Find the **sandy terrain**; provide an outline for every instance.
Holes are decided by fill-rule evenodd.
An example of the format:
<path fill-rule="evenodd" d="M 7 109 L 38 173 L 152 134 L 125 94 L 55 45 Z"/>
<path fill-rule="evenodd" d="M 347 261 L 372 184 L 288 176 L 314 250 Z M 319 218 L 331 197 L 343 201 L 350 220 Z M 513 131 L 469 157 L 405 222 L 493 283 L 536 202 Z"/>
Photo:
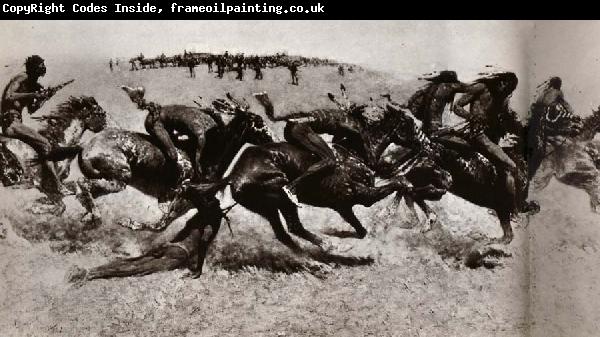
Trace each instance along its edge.
<path fill-rule="evenodd" d="M 322 266 L 292 254 L 276 240 L 265 220 L 239 207 L 231 211 L 233 236 L 224 225 L 208 257 L 204 275 L 196 280 L 185 278 L 183 270 L 127 279 L 96 280 L 79 287 L 65 282 L 65 276 L 73 265 L 92 267 L 119 256 L 135 255 L 148 234 L 136 233 L 115 224 L 120 217 L 143 213 L 146 220 L 161 216 L 156 202 L 132 189 L 98 200 L 105 220 L 102 227 L 86 231 L 78 220 L 83 211 L 70 196 L 64 218 L 29 213 L 28 209 L 40 194 L 33 190 L 0 188 L 0 256 L 0 285 L 0 330 L 3 336 L 440 336 L 586 336 L 598 333 L 593 319 L 598 318 L 595 261 L 598 233 L 584 193 L 553 182 L 539 198 L 543 209 L 527 226 L 515 224 L 515 239 L 508 249 L 513 256 L 502 260 L 504 266 L 494 269 L 469 269 L 459 261 L 461 249 L 485 237 L 497 237 L 502 234 L 497 221 L 488 211 L 449 194 L 433 205 L 443 224 L 424 235 L 403 204 L 397 207 L 390 196 L 369 209 L 357 207 L 357 214 L 371 233 L 364 240 L 342 239 L 325 234 L 351 228 L 330 210 L 303 207 L 300 215 L 306 226 L 336 244 L 347 259 L 330 260 L 318 254 Z M 302 68 L 299 86 L 291 86 L 288 71 L 267 68 L 264 81 L 253 81 L 251 70 L 243 82 L 234 81 L 233 72 L 220 82 L 200 66 L 197 79 L 189 79 L 184 68 L 130 72 L 124 69 L 111 74 L 105 66 L 49 63 L 47 84 L 73 77 L 77 79 L 44 107 L 43 114 L 70 95 L 92 94 L 120 127 L 142 131 L 143 116 L 117 87 L 122 84 L 147 86 L 147 97 L 160 103 L 187 103 L 199 95 L 208 102 L 228 91 L 248 99 L 255 111 L 260 111 L 250 93 L 267 90 L 279 111 L 306 109 L 329 105 L 325 94 L 329 91 L 337 93 L 341 79 L 334 68 Z M 396 99 L 403 100 L 413 91 L 417 82 L 403 82 L 382 74 L 363 71 L 342 78 L 352 98 L 359 102 L 383 92 L 391 92 Z M 1 70 L 4 79 L 17 70 L 15 64 Z M 76 163 L 69 180 L 78 177 Z"/>

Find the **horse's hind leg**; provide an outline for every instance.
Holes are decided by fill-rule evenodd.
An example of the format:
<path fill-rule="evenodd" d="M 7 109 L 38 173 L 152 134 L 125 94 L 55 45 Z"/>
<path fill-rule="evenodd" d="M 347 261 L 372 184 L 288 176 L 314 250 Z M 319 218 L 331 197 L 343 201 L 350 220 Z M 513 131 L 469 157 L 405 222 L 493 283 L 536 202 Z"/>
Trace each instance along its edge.
<path fill-rule="evenodd" d="M 296 253 L 301 253 L 302 251 L 301 247 L 298 245 L 286 231 L 281 221 L 278 213 L 276 209 L 269 210 L 265 210 L 264 212 L 259 213 L 268 220 L 274 232 L 277 239 L 289 248 Z"/>
<path fill-rule="evenodd" d="M 593 213 L 600 213 L 600 177 L 595 177 L 592 182 L 588 182 L 583 184 L 582 188 L 586 191 L 590 198 L 590 207 Z"/>
<path fill-rule="evenodd" d="M 127 185 L 125 182 L 115 180 L 95 179 L 80 178 L 77 182 L 80 190 L 76 197 L 87 212 L 84 216 L 91 215 L 91 221 L 93 225 L 99 225 L 101 221 L 99 211 L 94 203 L 94 199 L 102 195 L 119 192 L 125 189 Z"/>
<path fill-rule="evenodd" d="M 353 211 L 351 207 L 346 208 L 336 209 L 337 212 L 341 215 L 343 219 L 347 222 L 354 228 L 356 232 L 356 236 L 361 239 L 365 237 L 367 233 L 367 231 L 363 226 L 360 221 L 356 216 Z"/>
<path fill-rule="evenodd" d="M 426 203 L 424 199 L 416 199 L 418 200 L 414 200 L 424 213 L 427 219 L 427 223 L 425 228 L 421 231 L 425 232 L 429 231 L 434 225 L 438 224 L 438 219 L 437 215 L 430 206 Z"/>
<path fill-rule="evenodd" d="M 313 233 L 309 231 L 304 227 L 299 218 L 297 207 L 290 202 L 284 206 L 280 208 L 282 214 L 286 222 L 288 228 L 291 233 L 301 238 L 306 240 L 319 247 L 323 250 L 323 240 Z"/>
<path fill-rule="evenodd" d="M 508 244 L 512 241 L 514 236 L 511 224 L 511 212 L 508 208 L 501 210 L 496 210 L 499 221 L 503 231 L 503 236 L 499 241 L 503 244 Z"/>

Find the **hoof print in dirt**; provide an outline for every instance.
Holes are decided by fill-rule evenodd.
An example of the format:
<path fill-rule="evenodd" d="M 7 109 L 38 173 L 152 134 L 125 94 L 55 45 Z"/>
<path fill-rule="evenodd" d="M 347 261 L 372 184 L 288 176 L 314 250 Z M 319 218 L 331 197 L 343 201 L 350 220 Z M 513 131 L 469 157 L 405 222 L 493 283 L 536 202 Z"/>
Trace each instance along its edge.
<path fill-rule="evenodd" d="M 320 279 L 325 279 L 333 270 L 333 268 L 329 265 L 328 264 L 315 261 L 309 261 L 305 266 L 306 272 Z"/>
<path fill-rule="evenodd" d="M 513 255 L 507 251 L 505 246 L 499 245 L 484 245 L 480 246 L 476 246 L 472 248 L 466 253 L 465 260 L 465 265 L 470 268 L 475 269 L 483 266 L 488 269 L 492 269 L 503 265 L 502 258 L 510 257 Z"/>

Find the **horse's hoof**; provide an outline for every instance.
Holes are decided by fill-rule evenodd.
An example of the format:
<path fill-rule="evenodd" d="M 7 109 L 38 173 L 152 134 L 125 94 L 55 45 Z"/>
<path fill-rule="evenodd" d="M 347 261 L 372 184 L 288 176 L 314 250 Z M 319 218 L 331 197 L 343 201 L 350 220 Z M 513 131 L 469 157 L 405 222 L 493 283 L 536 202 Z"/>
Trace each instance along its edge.
<path fill-rule="evenodd" d="M 356 234 L 355 234 L 358 239 L 364 239 L 367 235 L 368 234 L 367 230 L 359 230 L 361 231 L 357 231 Z"/>
<path fill-rule="evenodd" d="M 425 225 L 421 227 L 420 232 L 424 234 L 430 232 L 433 228 L 433 226 L 428 222 L 427 221 Z"/>
<path fill-rule="evenodd" d="M 333 268 L 327 264 L 316 261 L 309 261 L 307 264 L 306 269 L 308 272 L 318 278 L 325 279 L 329 273 L 330 274 L 333 270 Z"/>
<path fill-rule="evenodd" d="M 497 243 L 503 245 L 507 245 L 511 243 L 513 239 L 513 235 L 504 235 L 503 237 L 491 240 L 491 244 Z"/>
<path fill-rule="evenodd" d="M 331 242 L 329 241 L 322 241 L 318 246 L 321 250 L 322 251 L 326 253 L 329 253 L 337 249 L 337 246 Z"/>
<path fill-rule="evenodd" d="M 202 273 L 201 271 L 191 271 L 187 273 L 185 273 L 182 277 L 182 278 L 197 279 L 200 277 L 201 277 Z"/>
<path fill-rule="evenodd" d="M 83 228 L 87 230 L 95 229 L 102 225 L 102 220 L 100 217 L 92 216 L 90 218 L 84 221 L 84 225 Z"/>
<path fill-rule="evenodd" d="M 421 229 L 420 232 L 422 233 L 426 233 L 436 228 L 439 228 L 441 225 L 436 214 L 432 213 L 433 214 L 428 215 L 424 225 Z"/>

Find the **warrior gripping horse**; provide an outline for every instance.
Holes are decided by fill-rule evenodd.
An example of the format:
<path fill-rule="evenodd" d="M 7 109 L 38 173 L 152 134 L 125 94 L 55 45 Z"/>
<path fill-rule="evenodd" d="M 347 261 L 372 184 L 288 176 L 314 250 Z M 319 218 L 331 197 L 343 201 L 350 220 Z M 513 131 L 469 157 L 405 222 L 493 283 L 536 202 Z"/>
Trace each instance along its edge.
<path fill-rule="evenodd" d="M 415 132 L 399 127 L 393 136 L 393 142 L 400 144 L 412 149 L 416 153 L 432 160 L 442 169 L 450 173 L 452 183 L 448 191 L 458 196 L 477 205 L 495 210 L 503 230 L 502 243 L 509 243 L 513 237 L 512 229 L 510 221 L 514 210 L 513 196 L 504 183 L 494 164 L 485 157 L 472 149 L 459 149 L 446 147 L 444 143 L 438 142 L 436 137 L 428 138 L 420 131 L 421 136 L 416 138 L 420 141 L 416 143 L 406 142 L 406 132 Z M 515 182 L 519 197 L 517 201 L 521 211 L 529 211 L 536 206 L 526 202 L 528 182 L 527 184 L 526 164 L 521 149 L 518 145 L 507 151 L 517 164 L 520 171 Z M 506 124 L 501 126 L 507 130 L 512 130 L 511 133 L 519 134 L 523 131 L 513 129 L 520 126 L 513 112 L 503 118 Z M 388 109 L 392 110 L 394 114 L 403 114 L 411 116 L 409 112 L 394 106 L 388 105 Z M 432 211 L 423 201 L 414 200 L 420 205 L 424 204 L 426 206 L 423 210 L 427 213 Z M 396 158 L 397 161 L 404 161 L 404 158 Z M 410 172 L 407 176 L 411 176 Z"/>
<path fill-rule="evenodd" d="M 273 107 L 266 94 L 262 93 L 255 95 L 265 108 L 265 113 L 272 122 L 287 121 L 284 131 L 285 140 L 289 143 L 309 151 L 318 157 L 318 161 L 312 164 L 300 175 L 283 188 L 291 201 L 298 205 L 295 190 L 304 180 L 314 176 L 326 174 L 336 166 L 336 158 L 330 148 L 319 135 L 328 133 L 336 138 L 347 138 L 354 146 L 356 152 L 360 154 L 365 161 L 370 164 L 372 160 L 369 149 L 369 140 L 363 131 L 365 123 L 362 115 L 364 106 L 351 106 L 345 107 L 340 105 L 338 109 L 321 109 L 308 112 L 299 112 L 280 117 L 275 117 Z"/>
<path fill-rule="evenodd" d="M 250 147 L 244 150 L 232 167 L 229 174 L 221 181 L 211 184 L 204 184 L 203 188 L 206 193 L 212 193 L 230 186 L 234 200 L 246 208 L 266 218 L 271 225 L 278 240 L 291 249 L 298 252 L 300 248 L 287 233 L 279 217 L 279 211 L 283 216 L 291 233 L 322 248 L 323 240 L 303 227 L 298 216 L 297 206 L 285 194 L 281 188 L 299 176 L 318 160 L 311 152 L 289 143 L 283 142 Z M 330 173 L 305 179 L 297 188 L 299 201 L 314 206 L 331 208 L 340 214 L 349 224 L 355 228 L 357 237 L 364 238 L 367 232 L 353 212 L 352 207 L 357 204 L 369 206 L 393 193 L 416 195 L 422 198 L 439 199 L 444 192 L 433 188 L 414 188 L 401 176 L 391 179 L 387 184 L 376 187 L 374 172 L 365 164 L 363 160 L 340 146 L 334 146 L 334 154 L 339 163 Z M 263 93 L 257 95 L 260 102 L 269 102 L 267 95 Z"/>

